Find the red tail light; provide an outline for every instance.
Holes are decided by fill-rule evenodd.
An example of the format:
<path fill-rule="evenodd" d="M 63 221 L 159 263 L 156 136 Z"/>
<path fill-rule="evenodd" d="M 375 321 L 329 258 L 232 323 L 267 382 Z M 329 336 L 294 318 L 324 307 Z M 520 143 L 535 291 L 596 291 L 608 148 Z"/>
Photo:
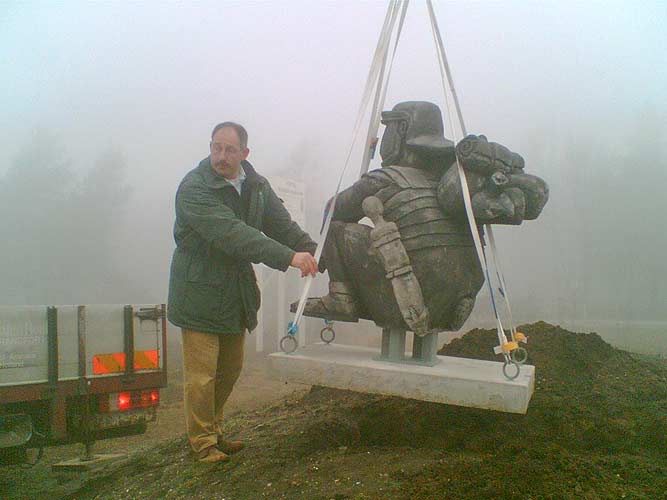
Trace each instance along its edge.
<path fill-rule="evenodd" d="M 100 396 L 98 409 L 102 413 L 106 413 L 116 411 L 125 411 L 134 409 L 154 407 L 159 405 L 159 390 L 150 390 L 148 391 L 139 391 L 125 392 Z"/>
<path fill-rule="evenodd" d="M 117 399 L 117 406 L 120 411 L 124 411 L 130 409 L 132 406 L 132 400 L 131 393 L 119 393 Z"/>

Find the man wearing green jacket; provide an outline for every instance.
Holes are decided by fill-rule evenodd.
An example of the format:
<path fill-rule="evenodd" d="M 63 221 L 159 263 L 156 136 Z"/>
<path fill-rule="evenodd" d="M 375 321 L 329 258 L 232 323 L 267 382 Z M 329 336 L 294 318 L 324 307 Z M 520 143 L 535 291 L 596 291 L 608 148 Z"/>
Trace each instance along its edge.
<path fill-rule="evenodd" d="M 246 159 L 249 153 L 246 128 L 234 122 L 223 122 L 213 129 L 210 145 L 210 155 L 184 177 L 176 194 L 175 249 L 171 266 L 168 306 L 168 319 L 182 329 L 183 341 L 186 425 L 190 444 L 199 461 L 208 462 L 224 461 L 244 446 L 241 442 L 225 440 L 222 434 L 223 407 L 241 371 L 245 332 L 256 328 L 261 296 L 251 263 L 261 263 L 284 272 L 290 266 L 300 269 L 302 276 L 315 275 L 318 267 L 313 257 L 316 243 L 294 222 L 266 179 L 258 174 Z"/>

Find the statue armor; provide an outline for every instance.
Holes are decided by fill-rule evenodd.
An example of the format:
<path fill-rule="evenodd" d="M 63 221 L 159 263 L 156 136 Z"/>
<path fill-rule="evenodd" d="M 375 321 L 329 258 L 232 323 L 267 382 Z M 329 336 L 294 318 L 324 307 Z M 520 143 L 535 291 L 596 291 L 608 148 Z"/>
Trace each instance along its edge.
<path fill-rule="evenodd" d="M 444 214 L 438 203 L 437 192 L 439 177 L 436 173 L 409 167 L 386 167 L 368 174 L 368 175 L 388 177 L 391 182 L 388 186 L 378 191 L 375 195 L 384 205 L 384 219 L 397 224 L 403 243 L 408 250 L 412 251 L 441 246 L 473 246 L 474 244 L 467 227 L 449 220 Z"/>

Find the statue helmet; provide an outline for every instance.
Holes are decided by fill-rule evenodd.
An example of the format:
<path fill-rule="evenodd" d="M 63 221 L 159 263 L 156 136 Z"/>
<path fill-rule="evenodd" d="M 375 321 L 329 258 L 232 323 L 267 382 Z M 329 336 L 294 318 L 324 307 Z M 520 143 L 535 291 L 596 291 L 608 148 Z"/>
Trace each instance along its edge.
<path fill-rule="evenodd" d="M 394 164 L 401 158 L 405 147 L 435 157 L 449 157 L 454 158 L 455 152 L 454 143 L 444 137 L 444 128 L 441 112 L 438 106 L 432 103 L 423 101 L 409 101 L 396 104 L 393 109 L 382 113 L 382 122 L 386 127 L 382 140 L 380 152 L 383 159 L 382 166 Z"/>

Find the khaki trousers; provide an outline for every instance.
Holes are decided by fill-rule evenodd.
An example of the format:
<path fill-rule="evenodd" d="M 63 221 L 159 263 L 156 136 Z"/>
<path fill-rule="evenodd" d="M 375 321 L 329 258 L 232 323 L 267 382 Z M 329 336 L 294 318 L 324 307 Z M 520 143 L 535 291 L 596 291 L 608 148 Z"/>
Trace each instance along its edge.
<path fill-rule="evenodd" d="M 182 329 L 184 370 L 184 403 L 188 438 L 193 451 L 199 453 L 217 444 L 218 436 L 222 437 L 223 408 L 240 374 L 243 364 L 245 334 L 212 334 Z"/>

